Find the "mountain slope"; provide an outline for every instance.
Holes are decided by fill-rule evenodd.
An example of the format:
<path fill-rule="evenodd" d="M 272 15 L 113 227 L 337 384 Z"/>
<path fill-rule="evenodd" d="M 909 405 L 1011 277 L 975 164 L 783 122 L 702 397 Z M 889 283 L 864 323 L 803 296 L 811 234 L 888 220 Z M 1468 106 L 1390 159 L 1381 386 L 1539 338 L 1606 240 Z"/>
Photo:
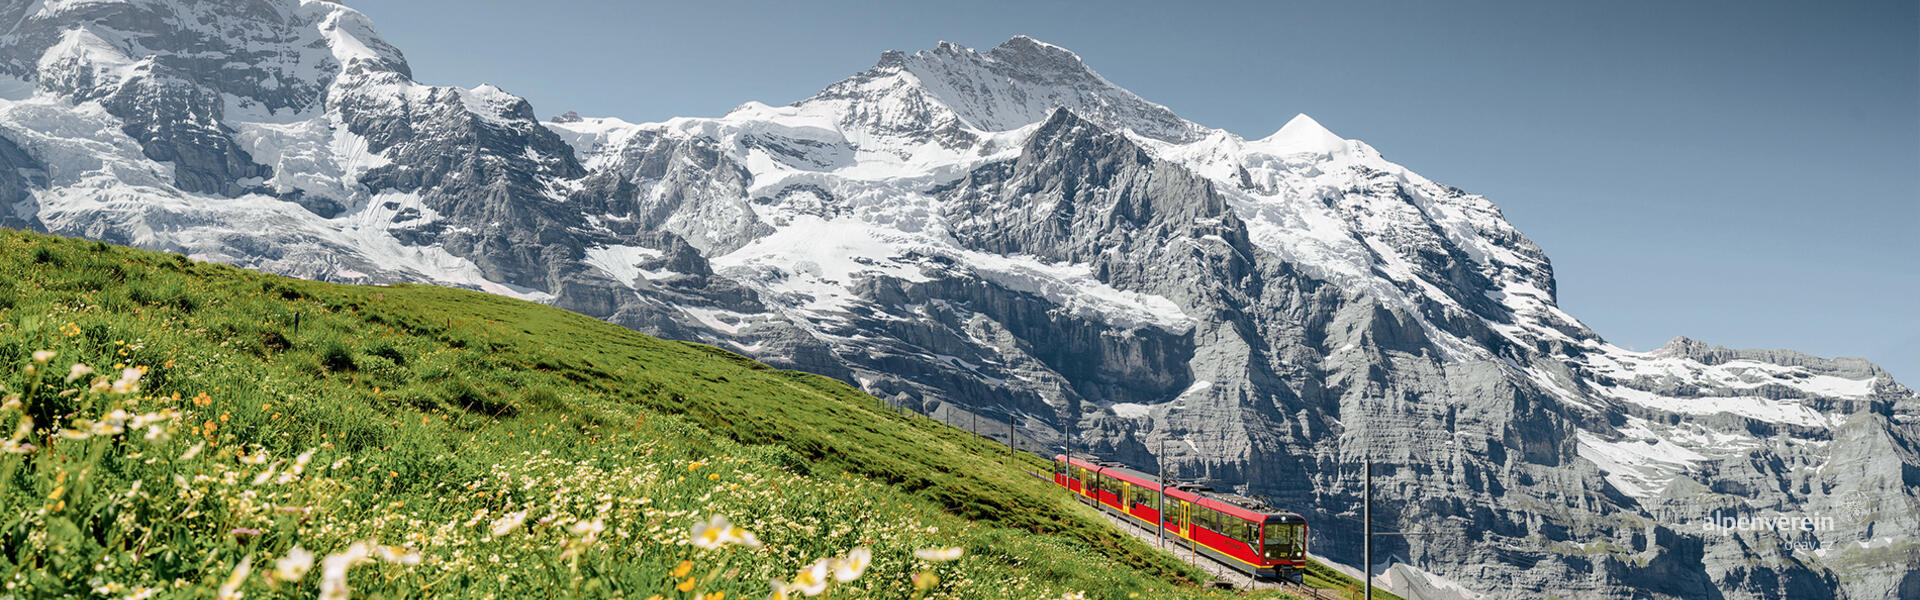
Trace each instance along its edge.
<path fill-rule="evenodd" d="M 721 117 L 643 124 L 576 116 L 541 125 L 526 102 L 486 85 L 469 90 L 413 84 L 404 61 L 355 11 L 327 2 L 262 1 L 228 13 L 185 0 L 10 5 L 0 88 L 0 140 L 7 223 L 132 244 L 294 276 L 352 282 L 430 281 L 537 300 L 662 336 L 716 344 L 773 364 L 839 378 L 893 404 L 1000 432 L 1013 422 L 1022 444 L 1081 448 L 1268 496 L 1318 523 L 1321 552 L 1357 565 L 1359 461 L 1371 451 L 1383 479 L 1381 525 L 1441 533 L 1387 544 L 1387 557 L 1504 596 L 1894 598 L 1920 591 L 1919 546 L 1892 532 L 1920 526 L 1920 398 L 1865 361 L 1717 349 L 1684 340 L 1648 354 L 1615 347 L 1556 306 L 1551 262 L 1486 199 L 1421 177 L 1303 116 L 1257 141 L 1193 124 L 1103 79 L 1069 51 L 1021 36 L 982 53 L 946 43 L 924 52 L 883 54 L 875 66 L 788 107 L 749 103 Z M 1720 518 L 1830 518 L 1816 532 L 1724 531 L 1706 526 Z"/>
<path fill-rule="evenodd" d="M 614 590 L 644 594 L 679 582 L 666 576 L 682 558 L 699 563 L 700 592 L 767 593 L 766 577 L 785 578 L 814 559 L 872 546 L 872 573 L 834 593 L 859 597 L 905 597 L 911 569 L 939 572 L 941 596 L 1031 598 L 1085 590 L 1098 597 L 1210 595 L 1193 585 L 1199 573 L 1107 527 L 1099 515 L 1021 469 L 1047 468 L 1030 455 L 1010 466 L 1003 448 L 925 419 L 902 415 L 832 379 L 775 370 L 711 347 L 663 341 L 557 309 L 488 295 L 431 286 L 362 287 L 291 280 L 153 253 L 33 234 L 0 233 L 0 350 L 13 366 L 0 381 L 10 397 L 0 421 L 11 432 L 25 413 L 41 431 L 11 437 L 0 464 L 11 483 L 1 495 L 10 549 L 1 559 L 19 593 L 50 597 L 157 586 L 178 595 L 210 591 L 247 555 L 259 570 L 297 545 L 323 555 L 370 538 L 420 554 L 419 563 L 357 568 L 355 594 L 411 594 L 432 586 L 445 593 L 602 597 Z M 688 525 L 717 513 L 757 533 L 765 548 L 701 552 L 685 546 Z M 74 392 L 90 379 L 63 380 L 73 364 L 140 368 L 136 392 Z M 913 549 L 962 546 L 967 558 L 945 567 L 910 558 Z M 490 522 L 526 510 L 525 534 L 489 534 Z M 581 555 L 563 574 L 548 573 L 541 561 L 566 561 L 568 547 Z M 596 541 L 575 524 L 603 524 Z M 94 538 L 167 541 L 159 544 L 101 542 Z M 112 410 L 161 415 L 127 420 Z M 265 581 L 251 580 L 251 591 L 270 595 Z M 123 437 L 100 428 L 115 423 L 127 431 Z"/>

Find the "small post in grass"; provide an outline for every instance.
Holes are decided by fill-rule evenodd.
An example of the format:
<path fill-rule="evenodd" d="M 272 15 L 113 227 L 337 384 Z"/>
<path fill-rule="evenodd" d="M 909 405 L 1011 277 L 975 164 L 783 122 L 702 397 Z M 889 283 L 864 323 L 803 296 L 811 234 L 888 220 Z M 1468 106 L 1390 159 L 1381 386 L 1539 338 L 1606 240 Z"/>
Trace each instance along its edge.
<path fill-rule="evenodd" d="M 1010 469 L 1013 465 L 1015 450 L 1015 417 L 1012 411 L 1009 409 L 1008 418 L 1008 445 L 1007 464 Z"/>

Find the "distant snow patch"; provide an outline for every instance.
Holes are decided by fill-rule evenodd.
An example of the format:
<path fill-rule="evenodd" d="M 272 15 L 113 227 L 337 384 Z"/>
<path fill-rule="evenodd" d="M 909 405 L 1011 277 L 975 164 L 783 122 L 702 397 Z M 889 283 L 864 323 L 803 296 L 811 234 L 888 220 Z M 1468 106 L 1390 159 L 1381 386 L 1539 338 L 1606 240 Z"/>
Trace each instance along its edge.
<path fill-rule="evenodd" d="M 639 264 L 648 260 L 660 258 L 663 254 L 661 251 L 649 248 L 632 246 L 604 246 L 587 249 L 584 262 L 606 273 L 619 282 L 631 286 L 640 278 L 657 279 L 664 274 L 672 274 L 642 269 Z"/>
<path fill-rule="evenodd" d="M 1621 428 L 1622 437 L 1621 441 L 1608 441 L 1594 434 L 1584 431 L 1577 432 L 1578 455 L 1591 461 L 1606 473 L 1606 480 L 1624 494 L 1644 500 L 1653 497 L 1666 489 L 1673 479 L 1684 474 L 1696 463 L 1707 457 L 1669 440 L 1648 428 L 1645 420 L 1631 419 L 1626 427 Z"/>

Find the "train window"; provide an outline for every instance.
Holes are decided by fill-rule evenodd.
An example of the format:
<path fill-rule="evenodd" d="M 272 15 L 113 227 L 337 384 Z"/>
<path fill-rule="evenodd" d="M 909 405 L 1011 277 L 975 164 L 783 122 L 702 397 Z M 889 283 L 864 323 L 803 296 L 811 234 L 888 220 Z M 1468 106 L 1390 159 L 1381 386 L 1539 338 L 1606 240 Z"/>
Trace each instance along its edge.
<path fill-rule="evenodd" d="M 1257 542 L 1257 536 L 1255 526 L 1252 522 L 1235 518 L 1230 528 L 1232 537 L 1237 540 L 1251 545 Z"/>
<path fill-rule="evenodd" d="M 1269 560 L 1292 559 L 1301 557 L 1304 552 L 1304 526 L 1298 523 L 1290 524 L 1273 523 L 1265 525 L 1263 557 Z"/>

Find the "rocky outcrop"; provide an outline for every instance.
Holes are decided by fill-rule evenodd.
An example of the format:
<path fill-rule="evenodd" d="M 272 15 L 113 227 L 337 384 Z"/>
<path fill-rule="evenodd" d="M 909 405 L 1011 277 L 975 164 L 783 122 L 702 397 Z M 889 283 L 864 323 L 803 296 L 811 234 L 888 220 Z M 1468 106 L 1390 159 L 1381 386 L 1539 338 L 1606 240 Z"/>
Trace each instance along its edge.
<path fill-rule="evenodd" d="M 38 207 L 33 191 L 47 186 L 45 167 L 12 141 L 0 134 L 0 226 L 14 229 L 35 230 L 42 229 L 37 219 Z"/>

